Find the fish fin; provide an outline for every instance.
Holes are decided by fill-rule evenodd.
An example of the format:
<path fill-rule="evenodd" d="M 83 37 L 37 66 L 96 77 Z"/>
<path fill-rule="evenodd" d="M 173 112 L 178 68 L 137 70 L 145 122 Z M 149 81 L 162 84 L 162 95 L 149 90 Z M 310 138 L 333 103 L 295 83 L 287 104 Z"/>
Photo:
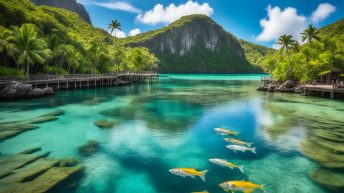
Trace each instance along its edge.
<path fill-rule="evenodd" d="M 204 170 L 204 172 L 203 170 L 199 176 L 205 183 L 205 176 L 208 171 L 209 170 Z"/>
<path fill-rule="evenodd" d="M 249 193 L 253 192 L 253 189 L 251 189 L 243 191 L 243 193 Z"/>
<path fill-rule="evenodd" d="M 256 147 L 252 147 L 254 148 L 250 148 L 250 151 L 255 154 L 256 154 Z"/>
<path fill-rule="evenodd" d="M 235 150 L 232 151 L 235 153 L 237 153 L 237 151 Z"/>
<path fill-rule="evenodd" d="M 195 178 L 194 176 L 190 175 L 190 177 Z"/>
<path fill-rule="evenodd" d="M 245 144 L 249 147 L 251 147 L 253 143 L 247 143 Z"/>
<path fill-rule="evenodd" d="M 243 169 L 244 167 L 244 165 L 239 166 L 238 169 L 242 172 L 240 173 L 244 173 Z"/>

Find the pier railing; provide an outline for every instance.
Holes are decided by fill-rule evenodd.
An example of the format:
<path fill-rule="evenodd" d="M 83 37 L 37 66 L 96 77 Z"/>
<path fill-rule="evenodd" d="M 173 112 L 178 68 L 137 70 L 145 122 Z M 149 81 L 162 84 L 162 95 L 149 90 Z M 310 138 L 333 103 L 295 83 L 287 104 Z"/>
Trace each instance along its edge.
<path fill-rule="evenodd" d="M 96 74 L 79 74 L 59 75 L 31 75 L 27 77 L 23 76 L 7 75 L 9 76 L 0 76 L 0 83 L 7 83 L 13 81 L 17 81 L 26 82 L 31 83 L 29 82 L 50 81 L 71 80 L 83 80 L 88 79 L 92 80 L 97 79 L 102 79 L 119 77 L 124 76 L 142 76 L 146 77 L 153 76 L 157 76 L 159 75 L 155 72 L 120 72 L 116 73 Z"/>

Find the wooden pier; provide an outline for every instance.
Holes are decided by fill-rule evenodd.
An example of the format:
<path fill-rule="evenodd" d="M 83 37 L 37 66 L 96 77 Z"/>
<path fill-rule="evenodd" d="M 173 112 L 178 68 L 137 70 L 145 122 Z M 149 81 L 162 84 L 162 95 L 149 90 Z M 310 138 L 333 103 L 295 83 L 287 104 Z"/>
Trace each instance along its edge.
<path fill-rule="evenodd" d="M 83 74 L 61 75 L 33 75 L 28 78 L 17 76 L 0 76 L 0 89 L 2 89 L 8 84 L 13 81 L 17 81 L 29 84 L 31 84 L 33 88 L 41 88 L 50 87 L 57 91 L 61 89 L 73 89 L 94 87 L 101 86 L 111 86 L 128 84 L 135 83 L 154 83 L 159 81 L 159 73 L 127 73 L 120 73 L 98 74 Z"/>
<path fill-rule="evenodd" d="M 330 98 L 335 98 L 336 94 L 344 94 L 344 88 L 340 88 L 334 84 L 309 84 L 304 86 L 304 94 L 306 95 L 311 94 L 315 92 L 320 93 L 320 95 L 324 96 L 327 93 L 329 93 Z"/>

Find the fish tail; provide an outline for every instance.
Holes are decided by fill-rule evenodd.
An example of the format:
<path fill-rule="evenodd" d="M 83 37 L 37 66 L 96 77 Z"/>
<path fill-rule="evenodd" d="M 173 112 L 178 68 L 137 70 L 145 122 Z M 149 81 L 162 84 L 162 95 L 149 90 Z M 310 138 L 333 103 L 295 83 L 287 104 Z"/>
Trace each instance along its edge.
<path fill-rule="evenodd" d="M 238 169 L 242 172 L 240 173 L 244 173 L 243 169 L 244 167 L 244 165 L 239 166 Z"/>
<path fill-rule="evenodd" d="M 256 154 L 256 147 L 252 147 L 254 148 L 250 148 L 250 151 L 255 154 Z"/>
<path fill-rule="evenodd" d="M 204 172 L 203 170 L 199 176 L 205 183 L 205 176 L 208 171 L 209 170 L 204 170 Z"/>
<path fill-rule="evenodd" d="M 251 147 L 253 143 L 247 143 L 245 144 L 249 147 Z"/>

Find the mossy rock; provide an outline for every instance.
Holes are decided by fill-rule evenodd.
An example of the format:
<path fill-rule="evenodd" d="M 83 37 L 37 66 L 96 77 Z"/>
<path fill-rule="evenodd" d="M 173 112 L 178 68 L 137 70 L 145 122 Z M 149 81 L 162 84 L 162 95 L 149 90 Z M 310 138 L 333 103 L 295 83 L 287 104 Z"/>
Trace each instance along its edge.
<path fill-rule="evenodd" d="M 301 149 L 304 155 L 309 158 L 317 162 L 321 165 L 327 168 L 338 169 L 344 169 L 344 154 L 338 154 L 338 153 L 319 144 L 311 140 L 307 140 L 301 143 Z"/>
<path fill-rule="evenodd" d="M 47 122 L 56 120 L 58 117 L 56 116 L 43 116 L 35 118 L 33 120 L 29 121 L 31 124 L 37 124 Z"/>
<path fill-rule="evenodd" d="M 98 152 L 100 146 L 98 142 L 95 140 L 89 140 L 87 143 L 79 147 L 78 150 L 79 154 L 83 156 L 90 156 L 96 153 L 97 152 Z"/>
<path fill-rule="evenodd" d="M 0 132 L 3 131 L 9 131 L 7 130 L 14 131 L 21 131 L 32 130 L 38 128 L 38 126 L 37 125 L 21 123 L 17 122 L 18 123 L 6 124 L 0 125 Z"/>
<path fill-rule="evenodd" d="M 321 129 L 313 131 L 312 130 L 312 134 L 318 137 L 332 141 L 339 142 L 340 142 L 344 143 L 344 133 L 340 133 L 335 131 L 323 130 L 324 129 L 320 130 Z"/>
<path fill-rule="evenodd" d="M 47 154 L 40 155 L 24 154 L 22 153 L 10 156 L 4 156 L 0 157 L 0 193 L 39 193 L 58 192 L 65 187 L 68 187 L 69 184 L 73 184 L 78 185 L 77 181 L 81 178 L 81 173 L 82 175 L 85 168 L 73 159 L 65 159 L 63 160 L 46 158 Z M 32 152 L 36 148 L 35 148 L 24 151 L 25 152 Z"/>
<path fill-rule="evenodd" d="M 61 161 L 60 159 L 59 165 L 58 163 L 59 167 L 73 167 L 79 164 L 79 163 L 80 162 L 75 159 L 62 159 Z"/>
<path fill-rule="evenodd" d="M 344 143 L 342 142 L 337 142 L 324 139 L 316 136 L 312 136 L 310 139 L 315 142 L 322 146 L 327 148 L 328 149 L 332 150 L 334 152 L 344 153 Z"/>
<path fill-rule="evenodd" d="M 38 151 L 41 151 L 42 150 L 41 147 L 37 147 L 29 149 L 28 149 L 21 152 L 18 154 L 30 154 L 34 153 Z"/>
<path fill-rule="evenodd" d="M 62 110 L 58 110 L 48 113 L 45 114 L 40 116 L 40 117 L 55 116 L 59 116 L 64 114 L 65 112 Z"/>
<path fill-rule="evenodd" d="M 104 128 L 103 129 L 107 128 L 111 128 L 116 124 L 113 122 L 103 120 L 99 120 L 94 123 L 94 124 L 100 128 Z"/>
<path fill-rule="evenodd" d="M 340 173 L 329 170 L 328 169 L 318 168 L 319 169 L 312 170 L 309 175 L 310 175 L 311 179 L 312 179 L 318 183 L 334 191 L 340 192 L 344 192 L 344 173 Z"/>
<path fill-rule="evenodd" d="M 6 139 L 16 136 L 23 132 L 30 130 L 32 130 L 38 128 L 38 126 L 30 124 L 13 124 L 9 125 L 2 125 L 0 129 L 0 141 Z"/>

